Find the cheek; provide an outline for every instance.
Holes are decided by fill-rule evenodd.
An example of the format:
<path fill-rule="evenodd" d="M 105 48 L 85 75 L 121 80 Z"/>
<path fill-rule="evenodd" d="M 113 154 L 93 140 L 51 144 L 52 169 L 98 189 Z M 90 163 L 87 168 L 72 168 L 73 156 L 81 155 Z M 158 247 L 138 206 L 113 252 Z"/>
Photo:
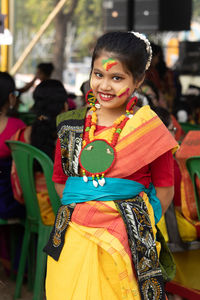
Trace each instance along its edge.
<path fill-rule="evenodd" d="M 124 96 L 129 96 L 129 90 L 130 90 L 127 85 L 125 86 L 119 90 L 116 94 L 119 98 L 123 97 Z"/>
<path fill-rule="evenodd" d="M 99 84 L 99 80 L 96 78 L 92 76 L 90 81 L 90 85 L 93 90 L 95 90 Z"/>

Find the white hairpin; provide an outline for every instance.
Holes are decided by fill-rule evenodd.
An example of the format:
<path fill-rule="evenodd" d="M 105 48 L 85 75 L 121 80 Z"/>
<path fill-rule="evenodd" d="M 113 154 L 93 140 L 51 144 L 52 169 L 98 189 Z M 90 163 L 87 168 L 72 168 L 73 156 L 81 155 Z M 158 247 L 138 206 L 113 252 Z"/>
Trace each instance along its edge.
<path fill-rule="evenodd" d="M 149 41 L 145 36 L 145 35 L 138 32 L 131 31 L 129 32 L 133 34 L 137 37 L 142 40 L 143 40 L 146 45 L 146 50 L 149 56 L 146 64 L 145 70 L 149 70 L 148 69 L 150 66 L 152 58 L 152 50 L 151 45 Z"/>

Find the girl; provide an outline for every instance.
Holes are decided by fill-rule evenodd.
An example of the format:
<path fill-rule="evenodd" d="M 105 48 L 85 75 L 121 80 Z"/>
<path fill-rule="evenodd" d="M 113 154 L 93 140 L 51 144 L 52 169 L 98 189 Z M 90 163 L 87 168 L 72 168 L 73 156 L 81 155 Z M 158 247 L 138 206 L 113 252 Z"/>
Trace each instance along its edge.
<path fill-rule="evenodd" d="M 158 259 L 160 246 L 155 240 L 156 232 L 155 225 L 166 210 L 173 197 L 173 164 L 172 149 L 176 148 L 176 142 L 156 114 L 147 105 L 139 109 L 135 104 L 137 99 L 131 95 L 139 88 L 145 77 L 145 72 L 150 65 L 152 53 L 149 41 L 142 34 L 131 32 L 116 32 L 103 35 L 97 42 L 92 59 L 90 85 L 92 89 L 86 97 L 92 109 L 84 108 L 61 115 L 57 118 L 58 132 L 58 138 L 53 179 L 58 193 L 62 199 L 62 205 L 58 212 L 53 230 L 45 251 L 49 254 L 48 259 L 46 286 L 47 300 L 60 300 L 155 299 L 165 299 L 162 276 Z"/>

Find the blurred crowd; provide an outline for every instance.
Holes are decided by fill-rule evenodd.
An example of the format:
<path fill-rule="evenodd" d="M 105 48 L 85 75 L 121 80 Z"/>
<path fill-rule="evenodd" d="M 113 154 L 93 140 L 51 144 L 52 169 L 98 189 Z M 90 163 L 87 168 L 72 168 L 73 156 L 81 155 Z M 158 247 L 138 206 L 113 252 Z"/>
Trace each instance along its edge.
<path fill-rule="evenodd" d="M 74 94 L 67 91 L 61 81 L 52 78 L 54 67 L 52 63 L 45 63 L 41 62 L 37 67 L 33 80 L 21 88 L 16 88 L 14 79 L 7 72 L 0 72 L 0 179 L 0 219 L 19 218 L 23 218 L 25 214 L 23 195 L 17 177 L 16 170 L 11 158 L 11 152 L 4 142 L 11 139 L 21 141 L 32 145 L 38 148 L 47 154 L 53 161 L 57 136 L 56 133 L 56 116 L 62 112 L 78 108 L 85 105 L 85 96 L 90 88 L 89 80 L 83 83 L 80 88 L 83 95 L 78 97 Z M 136 93 L 140 106 L 149 105 L 158 115 L 171 133 L 173 134 L 180 145 L 184 138 L 187 132 L 184 131 L 183 123 L 200 126 L 200 87 L 190 86 L 187 93 L 183 95 L 179 75 L 177 72 L 167 67 L 164 59 L 163 50 L 161 46 L 152 43 L 153 57 L 151 65 L 146 74 L 146 78 L 141 87 Z M 51 225 L 54 221 L 54 215 L 49 203 L 47 190 L 43 176 L 39 167 L 35 165 L 35 175 L 39 204 L 44 224 Z M 175 191 L 174 204 L 179 214 L 179 220 L 181 215 L 181 180 L 182 174 L 176 157 L 174 157 Z M 3 226 L 0 229 L 0 258 L 6 270 L 9 271 L 9 253 L 6 249 L 9 245 L 8 233 Z M 33 97 L 34 103 L 30 111 L 25 114 L 20 113 L 18 110 L 21 95 L 26 92 L 34 86 Z M 180 232 L 182 238 L 185 239 L 184 232 Z"/>

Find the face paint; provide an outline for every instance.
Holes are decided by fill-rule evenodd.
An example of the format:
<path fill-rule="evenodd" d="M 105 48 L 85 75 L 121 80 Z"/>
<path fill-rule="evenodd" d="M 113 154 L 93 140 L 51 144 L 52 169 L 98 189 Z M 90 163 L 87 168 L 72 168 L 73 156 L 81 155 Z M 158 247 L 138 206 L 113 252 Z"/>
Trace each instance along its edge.
<path fill-rule="evenodd" d="M 117 63 L 114 59 L 110 58 L 109 59 L 103 60 L 102 61 L 103 68 L 107 71 L 113 66 L 117 64 Z"/>
<path fill-rule="evenodd" d="M 127 95 L 128 97 L 129 93 L 129 89 L 127 86 L 123 88 L 116 94 L 119 98 L 125 95 Z"/>

